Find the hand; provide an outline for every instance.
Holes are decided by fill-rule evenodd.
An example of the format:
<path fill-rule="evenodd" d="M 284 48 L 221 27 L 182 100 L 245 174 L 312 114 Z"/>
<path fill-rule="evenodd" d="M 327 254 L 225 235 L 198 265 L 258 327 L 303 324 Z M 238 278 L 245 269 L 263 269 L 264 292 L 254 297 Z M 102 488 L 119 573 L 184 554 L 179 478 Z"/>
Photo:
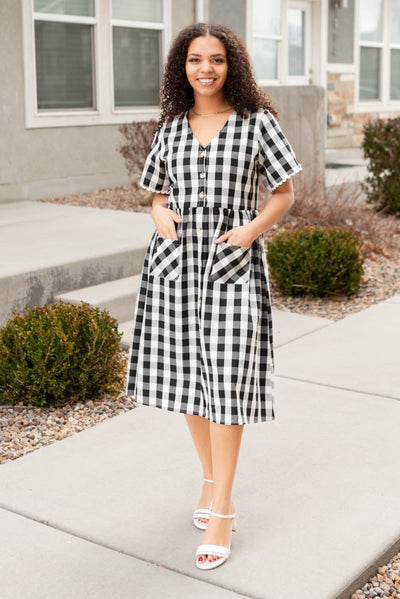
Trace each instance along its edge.
<path fill-rule="evenodd" d="M 249 224 L 236 227 L 228 231 L 216 239 L 215 243 L 219 243 L 225 241 L 231 244 L 244 247 L 250 247 L 253 241 L 258 237 L 254 235 L 253 230 L 249 226 Z"/>
<path fill-rule="evenodd" d="M 173 223 L 177 222 L 177 223 L 182 221 L 181 217 L 175 212 L 171 209 L 161 205 L 155 205 L 151 211 L 151 215 L 155 223 L 158 233 L 159 237 L 162 237 L 175 240 L 178 240 L 175 224 Z"/>

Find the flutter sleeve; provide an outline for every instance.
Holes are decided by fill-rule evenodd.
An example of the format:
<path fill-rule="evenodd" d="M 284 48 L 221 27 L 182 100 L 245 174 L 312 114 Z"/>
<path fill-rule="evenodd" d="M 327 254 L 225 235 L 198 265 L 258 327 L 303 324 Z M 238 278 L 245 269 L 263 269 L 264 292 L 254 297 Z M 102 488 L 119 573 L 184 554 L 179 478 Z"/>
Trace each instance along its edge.
<path fill-rule="evenodd" d="M 165 127 L 165 122 L 159 131 L 158 129 L 153 138 L 149 154 L 147 156 L 140 180 L 140 186 L 150 191 L 167 194 L 171 183 L 169 179 L 163 154 L 164 146 L 163 135 Z"/>
<path fill-rule="evenodd" d="M 289 142 L 282 131 L 277 121 L 273 115 L 268 109 L 264 109 L 260 114 L 258 167 L 261 180 L 269 191 L 273 191 L 277 187 L 296 173 L 302 170 L 302 166 L 297 159 L 293 150 Z"/>

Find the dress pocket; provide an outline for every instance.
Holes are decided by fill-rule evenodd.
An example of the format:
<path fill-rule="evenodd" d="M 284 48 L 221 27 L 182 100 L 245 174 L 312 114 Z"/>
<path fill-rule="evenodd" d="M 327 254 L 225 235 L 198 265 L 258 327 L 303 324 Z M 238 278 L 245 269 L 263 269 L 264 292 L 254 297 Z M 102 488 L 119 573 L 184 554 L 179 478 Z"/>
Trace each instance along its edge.
<path fill-rule="evenodd" d="M 217 245 L 211 269 L 210 278 L 211 281 L 221 283 L 234 283 L 238 284 L 247 283 L 250 277 L 251 253 L 251 246 L 247 247 L 230 244 L 226 242 L 222 242 Z"/>
<path fill-rule="evenodd" d="M 181 240 L 175 240 L 157 236 L 156 239 L 156 243 L 150 266 L 150 274 L 160 278 L 176 280 L 179 277 L 180 273 Z"/>

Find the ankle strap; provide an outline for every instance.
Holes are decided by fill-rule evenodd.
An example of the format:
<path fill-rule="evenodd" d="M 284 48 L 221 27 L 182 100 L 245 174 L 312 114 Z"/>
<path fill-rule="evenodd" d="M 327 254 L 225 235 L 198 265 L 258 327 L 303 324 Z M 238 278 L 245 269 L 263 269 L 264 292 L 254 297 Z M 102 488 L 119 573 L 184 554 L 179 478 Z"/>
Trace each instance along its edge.
<path fill-rule="evenodd" d="M 221 518 L 234 518 L 236 515 L 236 513 L 231 514 L 227 515 L 222 515 L 214 512 L 210 510 L 209 513 L 211 515 Z"/>
<path fill-rule="evenodd" d="M 214 481 L 215 480 L 209 479 L 204 478 L 205 483 L 206 482 L 213 483 Z"/>

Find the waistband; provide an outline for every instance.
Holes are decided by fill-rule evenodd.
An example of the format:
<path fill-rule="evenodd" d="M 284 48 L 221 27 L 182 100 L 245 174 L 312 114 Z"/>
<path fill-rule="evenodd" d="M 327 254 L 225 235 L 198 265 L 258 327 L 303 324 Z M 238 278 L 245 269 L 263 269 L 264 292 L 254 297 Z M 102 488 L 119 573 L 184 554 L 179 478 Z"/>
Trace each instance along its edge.
<path fill-rule="evenodd" d="M 174 202 L 168 202 L 167 207 L 174 210 L 181 215 L 185 214 L 189 214 L 198 211 L 200 211 L 206 214 L 221 214 L 225 215 L 236 214 L 240 213 L 249 216 L 257 216 L 259 213 L 258 209 L 245 209 L 229 208 L 220 206 L 212 205 L 197 205 L 189 204 L 182 206 L 184 207 L 178 205 Z"/>

